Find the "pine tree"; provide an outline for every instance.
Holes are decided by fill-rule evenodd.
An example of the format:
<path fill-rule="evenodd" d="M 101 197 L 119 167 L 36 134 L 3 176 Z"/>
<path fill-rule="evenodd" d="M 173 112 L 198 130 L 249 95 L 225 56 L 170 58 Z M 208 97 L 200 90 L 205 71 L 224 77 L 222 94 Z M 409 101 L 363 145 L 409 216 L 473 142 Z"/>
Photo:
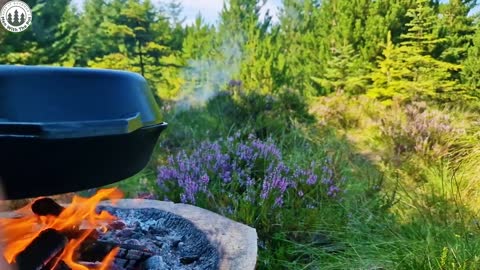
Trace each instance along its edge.
<path fill-rule="evenodd" d="M 26 2 L 32 9 L 32 24 L 24 31 L 16 33 L 6 33 L 2 42 L 2 50 L 4 53 L 0 55 L 0 61 L 4 63 L 15 64 L 27 64 L 31 65 L 46 64 L 65 64 L 69 59 L 69 52 L 75 42 L 76 36 L 76 26 L 78 21 L 74 16 L 74 11 L 70 4 L 69 0 L 48 1 L 32 0 Z M 21 22 L 17 12 L 16 19 L 14 14 L 13 21 Z"/>
<path fill-rule="evenodd" d="M 220 21 L 216 48 L 219 52 L 221 61 L 225 66 L 225 72 L 223 76 L 230 77 L 226 80 L 235 79 L 239 79 L 243 81 L 246 89 L 253 90 L 265 87 L 258 82 L 264 79 L 251 79 L 259 76 L 263 77 L 263 72 L 257 73 L 252 73 L 252 69 L 257 70 L 264 60 L 261 59 L 269 56 L 263 55 L 265 51 L 259 48 L 267 41 L 267 31 L 270 25 L 270 21 L 267 16 L 267 20 L 260 22 L 260 10 L 261 6 L 258 0 L 231 0 L 225 2 L 222 10 L 220 14 Z M 268 70 L 268 66 L 263 67 Z"/>
<path fill-rule="evenodd" d="M 368 92 L 368 96 L 384 101 L 388 104 L 394 97 L 398 97 L 404 99 L 408 98 L 409 94 L 409 87 L 410 83 L 406 80 L 405 80 L 410 72 L 409 68 L 402 59 L 405 57 L 399 49 L 395 47 L 392 41 L 391 32 L 388 32 L 387 37 L 387 41 L 383 51 L 383 59 L 380 58 L 377 69 L 373 71 L 371 77 L 373 82 L 372 87 Z"/>
<path fill-rule="evenodd" d="M 364 60 L 370 63 L 374 62 L 381 55 L 385 40 L 385 36 L 390 32 L 392 43 L 399 43 L 402 35 L 406 33 L 408 28 L 406 25 L 410 20 L 406 12 L 415 5 L 415 0 L 383 0 L 381 1 L 368 1 L 369 5 L 368 11 L 364 13 L 365 18 L 364 30 L 360 31 L 357 31 L 358 39 L 360 39 L 361 44 L 358 50 Z"/>
<path fill-rule="evenodd" d="M 183 59 L 187 60 L 198 60 L 204 58 L 210 58 L 214 57 L 214 47 L 215 29 L 204 22 L 204 20 L 200 14 L 198 14 L 193 24 L 186 27 L 186 35 L 183 41 L 182 50 Z"/>
<path fill-rule="evenodd" d="M 72 54 L 74 58 L 76 66 L 86 66 L 89 61 L 94 60 L 111 52 L 114 52 L 116 47 L 118 47 L 118 41 L 112 38 L 109 34 L 106 26 L 107 20 L 107 15 L 113 7 L 108 6 L 104 0 L 86 0 L 83 4 L 83 13 L 79 15 L 81 23 L 78 30 L 78 37 L 73 49 Z"/>
<path fill-rule="evenodd" d="M 479 90 L 480 86 L 480 27 L 474 36 L 473 41 L 473 45 L 470 46 L 467 51 L 467 56 L 463 63 L 464 67 L 462 71 L 462 81 L 469 87 L 471 95 L 480 96 Z"/>
<path fill-rule="evenodd" d="M 226 64 L 239 67 L 241 65 L 242 59 L 245 55 L 245 45 L 251 36 L 255 34 L 253 32 L 259 25 L 259 14 L 260 10 L 258 0 L 230 0 L 224 2 L 223 8 L 220 14 L 220 23 L 217 43 L 219 47 L 226 46 L 232 48 L 232 53 L 224 53 Z M 233 50 L 239 51 L 234 53 Z"/>
<path fill-rule="evenodd" d="M 170 22 L 170 37 L 171 35 L 170 41 L 168 45 L 172 50 L 176 50 L 180 51 L 182 47 L 183 39 L 185 36 L 185 31 L 183 25 L 187 17 L 182 17 L 183 8 L 181 4 L 178 0 L 171 0 L 166 4 L 165 11 L 166 15 Z"/>
<path fill-rule="evenodd" d="M 436 59 L 432 57 L 431 52 L 435 45 L 440 43 L 441 39 L 435 36 L 433 29 L 435 24 L 436 18 L 433 14 L 433 10 L 429 5 L 426 0 L 417 0 L 417 6 L 409 10 L 407 14 L 412 17 L 412 21 L 407 24 L 408 30 L 406 34 L 402 36 L 403 40 L 398 47 L 394 47 L 389 36 L 387 40 L 387 46 L 384 51 L 384 58 L 379 61 L 379 70 L 372 73 L 373 87 L 369 91 L 369 96 L 378 97 L 388 100 L 395 96 L 399 96 L 405 99 L 424 99 L 442 101 L 452 100 L 462 96 L 454 91 L 460 90 L 457 80 L 452 77 L 452 73 L 460 70 L 460 66 L 442 61 Z"/>
<path fill-rule="evenodd" d="M 335 92 L 340 93 L 358 94 L 363 93 L 366 87 L 366 83 L 360 74 L 362 70 L 359 64 L 359 56 L 354 51 L 352 45 L 345 42 L 344 44 L 339 44 L 332 48 L 332 57 L 328 62 L 325 73 L 322 78 L 312 77 L 313 80 L 319 84 L 329 93 Z"/>
<path fill-rule="evenodd" d="M 475 32 L 474 23 L 474 17 L 468 15 L 477 2 L 474 0 L 450 0 L 447 4 L 443 4 L 440 11 L 441 19 L 438 29 L 440 36 L 444 38 L 445 42 L 437 46 L 435 54 L 439 56 L 440 59 L 452 63 L 460 63 L 466 56 L 468 46 L 472 43 L 472 38 Z"/>
<path fill-rule="evenodd" d="M 186 18 L 181 16 L 183 9 L 181 2 L 177 0 L 170 0 L 166 5 L 166 13 L 167 15 L 170 20 L 172 28 L 174 28 L 184 23 Z"/>
<path fill-rule="evenodd" d="M 103 7 L 103 16 L 101 24 L 101 39 L 97 42 L 102 45 L 102 50 L 95 51 L 93 47 L 91 52 L 104 54 L 88 61 L 88 65 L 94 67 L 122 69 L 140 73 L 148 80 L 154 91 L 172 91 L 171 88 L 178 88 L 178 70 L 182 65 L 180 57 L 180 52 L 171 47 L 172 41 L 172 34 L 169 20 L 164 10 L 154 7 L 151 1 L 129 0 L 113 0 L 104 4 L 95 0 L 98 6 Z"/>
<path fill-rule="evenodd" d="M 303 1 L 299 0 L 283 0 L 283 7 L 280 12 L 279 19 L 280 20 L 278 46 L 280 46 L 275 69 L 278 74 L 275 79 L 277 85 L 285 85 L 297 90 L 304 95 L 318 95 L 323 89 L 315 82 L 315 78 L 324 73 L 325 66 L 328 56 L 323 41 L 328 32 L 320 22 L 324 20 L 319 17 L 318 8 L 319 3 L 317 1 L 307 0 Z"/>
<path fill-rule="evenodd" d="M 414 0 L 387 0 L 381 1 L 359 0 L 352 1 L 348 0 L 326 0 L 320 2 L 315 11 L 316 17 L 314 25 L 308 26 L 315 29 L 314 40 L 317 44 L 316 55 L 308 58 L 318 62 L 316 74 L 312 75 L 311 79 L 321 86 L 319 91 L 324 94 L 332 91 L 337 87 L 331 87 L 339 82 L 337 76 L 330 76 L 342 69 L 337 69 L 343 57 L 352 57 L 353 61 L 348 63 L 349 67 L 342 70 L 350 70 L 348 78 L 342 78 L 344 87 L 339 88 L 352 93 L 360 93 L 364 91 L 369 82 L 369 74 L 374 67 L 374 61 L 381 55 L 383 42 L 388 31 L 392 31 L 392 41 L 398 40 L 400 36 L 405 33 L 407 29 L 404 24 L 408 22 L 407 10 L 412 7 Z"/>
<path fill-rule="evenodd" d="M 215 56 L 214 45 L 215 47 L 215 29 L 205 23 L 201 15 L 197 14 L 196 18 L 193 24 L 186 27 L 182 47 L 182 55 L 181 55 L 184 65 L 188 66 L 181 74 L 181 87 L 183 94 L 192 93 L 196 87 L 201 87 L 207 83 L 208 73 L 212 71 L 213 60 Z M 180 87 L 164 94 L 165 96 L 171 98 L 179 95 Z"/>
<path fill-rule="evenodd" d="M 438 20 L 433 8 L 430 5 L 430 0 L 416 0 L 416 7 L 412 8 L 407 11 L 407 16 L 411 18 L 411 21 L 406 24 L 408 28 L 407 34 L 401 35 L 403 45 L 412 47 L 419 50 L 423 53 L 431 53 L 436 45 L 444 40 L 437 37 L 434 31 L 435 25 L 438 25 Z"/>

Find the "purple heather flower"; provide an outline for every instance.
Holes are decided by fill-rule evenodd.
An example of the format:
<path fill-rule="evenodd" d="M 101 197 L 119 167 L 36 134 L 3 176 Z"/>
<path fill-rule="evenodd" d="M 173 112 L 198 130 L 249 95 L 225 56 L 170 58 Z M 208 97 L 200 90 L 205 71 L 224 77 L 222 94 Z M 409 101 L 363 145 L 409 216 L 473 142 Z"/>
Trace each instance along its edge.
<path fill-rule="evenodd" d="M 208 184 L 209 180 L 209 178 L 207 174 L 204 174 L 200 179 L 200 181 L 204 184 Z"/>
<path fill-rule="evenodd" d="M 268 182 L 269 181 L 264 180 L 263 183 L 262 191 L 260 196 L 261 196 L 262 199 L 266 199 L 268 196 L 270 192 L 270 186 Z"/>
<path fill-rule="evenodd" d="M 283 203 L 283 198 L 280 196 L 276 198 L 275 201 L 274 205 L 277 206 L 282 206 L 284 202 Z"/>
<path fill-rule="evenodd" d="M 249 176 L 247 176 L 246 185 L 249 186 L 253 186 L 254 184 L 254 180 Z"/>
<path fill-rule="evenodd" d="M 245 142 L 240 139 L 241 134 L 237 132 L 234 136 L 212 142 L 206 141 L 200 143 L 198 148 L 188 153 L 183 150 L 174 155 L 168 156 L 168 164 L 158 168 L 157 184 L 167 193 L 167 188 L 172 186 L 166 183 L 172 183 L 181 189 L 180 198 L 181 202 L 195 204 L 198 195 L 202 193 L 213 200 L 226 200 L 236 205 L 235 200 L 243 200 L 251 203 L 262 204 L 273 199 L 274 203 L 273 207 L 284 205 L 283 196 L 292 192 L 304 197 L 304 186 L 325 185 L 327 195 L 331 197 L 337 196 L 340 190 L 337 184 L 341 183 L 334 174 L 332 161 L 327 158 L 322 169 L 322 180 L 318 182 L 318 177 L 315 173 L 316 163 L 311 161 L 309 169 L 298 166 L 291 167 L 285 162 L 280 150 L 272 139 L 264 140 L 257 139 L 252 133 Z M 220 185 L 218 190 L 211 190 L 211 184 Z M 305 206 L 310 202 L 305 201 Z"/>
<path fill-rule="evenodd" d="M 185 194 L 181 194 L 180 197 L 181 202 L 183 203 L 187 203 L 187 198 Z"/>
<path fill-rule="evenodd" d="M 330 186 L 328 190 L 327 195 L 331 197 L 336 197 L 337 194 L 340 190 L 337 186 L 333 185 L 331 186 Z"/>
<path fill-rule="evenodd" d="M 317 180 L 317 176 L 315 174 L 311 173 L 309 173 L 308 178 L 306 182 L 308 185 L 312 185 L 316 184 Z"/>

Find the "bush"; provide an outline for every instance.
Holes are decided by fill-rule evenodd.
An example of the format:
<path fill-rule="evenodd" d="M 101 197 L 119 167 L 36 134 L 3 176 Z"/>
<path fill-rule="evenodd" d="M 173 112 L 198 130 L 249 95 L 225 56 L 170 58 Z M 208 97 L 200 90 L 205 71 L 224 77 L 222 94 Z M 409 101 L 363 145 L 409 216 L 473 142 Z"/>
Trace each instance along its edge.
<path fill-rule="evenodd" d="M 323 160 L 323 165 L 312 162 L 308 168 L 302 168 L 298 166 L 288 166 L 280 150 L 271 139 L 263 141 L 250 134 L 245 142 L 240 133 L 236 133 L 234 137 L 229 137 L 225 140 L 221 139 L 213 142 L 205 141 L 200 144 L 196 150 L 189 154 L 185 151 L 181 151 L 175 156 L 169 156 L 167 163 L 158 168 L 158 184 L 165 193 L 179 195 L 173 200 L 179 200 L 184 203 L 196 203 L 207 204 L 210 209 L 215 209 L 227 215 L 229 211 L 243 207 L 255 207 L 259 205 L 267 211 L 263 214 L 270 215 L 272 209 L 278 209 L 289 203 L 286 200 L 300 204 L 295 206 L 312 208 L 318 206 L 319 196 L 333 198 L 339 197 L 342 182 L 331 167 L 331 159 Z M 323 186 L 323 192 L 311 196 L 310 191 L 317 191 L 315 187 L 319 185 Z M 244 217 L 250 223 L 258 217 Z M 319 181 L 316 172 L 320 172 L 321 178 Z"/>
<path fill-rule="evenodd" d="M 386 144 L 390 146 L 395 158 L 402 157 L 410 157 L 411 153 L 427 159 L 437 159 L 446 155 L 451 145 L 451 139 L 466 132 L 463 128 L 455 126 L 452 118 L 446 113 L 439 110 L 428 108 L 425 102 L 416 102 L 402 106 L 398 101 L 382 115 L 380 115 L 380 137 Z"/>
<path fill-rule="evenodd" d="M 280 246 L 285 246 L 285 243 L 279 244 L 275 237 L 279 233 L 290 231 L 304 231 L 306 226 L 315 226 L 321 211 L 329 211 L 336 207 L 336 214 L 342 213 L 338 202 L 344 198 L 345 177 L 335 164 L 334 159 L 327 157 L 318 161 L 296 160 L 294 165 L 283 155 L 281 150 L 272 139 L 261 140 L 250 134 L 243 135 L 238 132 L 234 136 L 214 141 L 204 141 L 192 152 L 181 151 L 175 155 L 171 155 L 158 169 L 159 196 L 164 199 L 189 203 L 214 211 L 228 217 L 256 228 L 262 242 L 268 250 L 268 256 L 277 255 L 282 252 L 273 251 Z"/>
<path fill-rule="evenodd" d="M 381 103 L 363 95 L 359 96 L 349 96 L 339 93 L 335 93 L 325 97 L 318 97 L 311 105 L 310 111 L 317 119 L 320 124 L 325 127 L 332 126 L 342 131 L 348 131 L 354 129 L 360 129 L 359 131 L 365 132 L 366 131 L 375 125 L 379 112 L 383 110 L 384 106 Z"/>
<path fill-rule="evenodd" d="M 241 89 L 235 89 L 234 96 L 237 108 L 237 113 L 235 116 L 235 120 L 245 125 L 249 124 L 254 130 L 255 135 L 260 138 L 264 139 L 270 136 L 276 137 L 298 123 L 303 124 L 310 124 L 314 123 L 314 118 L 308 111 L 308 104 L 301 95 L 296 91 L 288 88 L 284 88 L 273 94 L 263 94 L 252 91 L 244 91 Z"/>

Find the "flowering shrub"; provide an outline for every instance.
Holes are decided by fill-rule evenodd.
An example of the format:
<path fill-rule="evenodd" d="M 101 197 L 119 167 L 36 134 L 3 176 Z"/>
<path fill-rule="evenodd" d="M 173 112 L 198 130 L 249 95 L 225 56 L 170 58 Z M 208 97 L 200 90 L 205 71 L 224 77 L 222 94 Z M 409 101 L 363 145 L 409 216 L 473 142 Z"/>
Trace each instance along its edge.
<path fill-rule="evenodd" d="M 395 103 L 390 111 L 380 118 L 380 130 L 383 136 L 391 140 L 395 154 L 400 155 L 406 153 L 413 153 L 436 158 L 445 154 L 448 150 L 449 146 L 449 142 L 453 136 L 465 133 L 464 129 L 455 127 L 451 118 L 446 114 L 437 110 L 429 109 L 425 103 L 418 102 L 406 105 L 404 108 Z"/>
<path fill-rule="evenodd" d="M 334 167 L 332 160 L 328 158 L 318 164 L 314 161 L 304 168 L 297 165 L 289 167 L 280 150 L 270 138 L 263 141 L 250 134 L 246 140 L 241 140 L 241 136 L 238 132 L 234 137 L 229 137 L 225 140 L 221 139 L 213 142 L 207 141 L 202 142 L 194 151 L 189 154 L 185 151 L 181 151 L 175 155 L 169 156 L 166 163 L 158 168 L 158 184 L 163 193 L 168 195 L 167 199 L 179 200 L 184 203 L 190 203 L 218 211 L 226 215 L 242 211 L 250 213 L 242 218 L 246 222 L 255 220 L 257 216 L 273 212 L 270 210 L 288 206 L 311 208 L 317 207 L 322 199 L 338 199 L 342 190 L 343 179 L 339 176 Z M 172 199 L 171 194 L 178 197 Z"/>

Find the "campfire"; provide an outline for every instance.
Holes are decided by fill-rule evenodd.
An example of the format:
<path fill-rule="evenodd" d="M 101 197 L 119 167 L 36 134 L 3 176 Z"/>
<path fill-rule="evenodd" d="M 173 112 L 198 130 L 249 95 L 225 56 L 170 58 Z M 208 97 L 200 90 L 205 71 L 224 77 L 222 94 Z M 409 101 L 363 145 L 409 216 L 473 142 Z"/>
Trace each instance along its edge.
<path fill-rule="evenodd" d="M 65 208 L 48 198 L 39 198 L 14 213 L 14 218 L 0 218 L 0 226 L 2 230 L 1 243 L 4 247 L 4 258 L 10 264 L 15 266 L 19 270 L 30 270 L 35 269 L 48 270 L 53 269 L 92 270 L 105 270 L 110 269 L 114 258 L 120 247 L 115 247 L 108 252 L 100 262 L 91 262 L 79 261 L 79 251 L 91 245 L 98 232 L 107 232 L 108 226 L 118 219 L 106 211 L 97 212 L 97 206 L 101 200 L 108 199 L 114 202 L 122 197 L 122 193 L 115 188 L 99 190 L 93 197 L 83 198 L 79 196 L 74 197 L 71 204 Z"/>
<path fill-rule="evenodd" d="M 118 208 L 117 203 L 129 200 L 120 200 L 123 196 L 119 190 L 112 188 L 99 190 L 95 195 L 89 198 L 74 196 L 71 203 L 65 207 L 46 197 L 38 198 L 27 205 L 11 213 L 5 218 L 0 218 L 1 244 L 4 248 L 3 259 L 16 270 L 136 270 L 171 269 L 215 269 L 218 262 L 218 253 L 205 236 L 190 222 L 171 213 L 151 208 Z M 134 205 L 139 202 L 148 200 L 137 199 L 131 200 Z M 108 199 L 108 204 L 101 204 Z"/>

